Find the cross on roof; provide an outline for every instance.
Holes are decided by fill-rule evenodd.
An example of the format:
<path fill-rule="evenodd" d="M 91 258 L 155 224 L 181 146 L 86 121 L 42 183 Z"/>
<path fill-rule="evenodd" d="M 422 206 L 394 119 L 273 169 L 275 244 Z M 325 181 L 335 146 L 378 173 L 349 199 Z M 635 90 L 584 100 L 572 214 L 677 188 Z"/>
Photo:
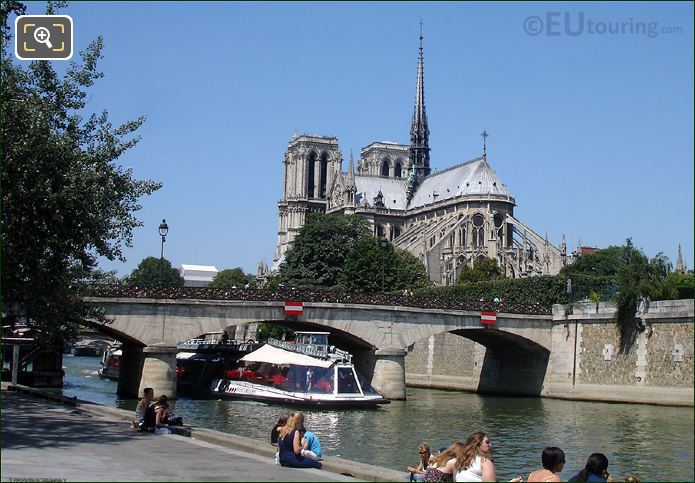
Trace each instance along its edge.
<path fill-rule="evenodd" d="M 490 135 L 486 132 L 485 128 L 481 134 L 482 139 L 483 137 L 483 143 L 484 143 L 483 147 L 483 151 L 484 157 L 486 154 L 486 138 Z"/>

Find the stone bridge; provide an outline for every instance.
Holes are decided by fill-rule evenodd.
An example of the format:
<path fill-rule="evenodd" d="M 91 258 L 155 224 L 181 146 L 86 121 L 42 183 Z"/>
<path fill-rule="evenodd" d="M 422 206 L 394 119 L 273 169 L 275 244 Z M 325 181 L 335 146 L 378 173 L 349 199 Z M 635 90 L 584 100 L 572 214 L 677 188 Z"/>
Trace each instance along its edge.
<path fill-rule="evenodd" d="M 225 330 L 228 326 L 262 322 L 278 324 L 297 330 L 318 329 L 331 331 L 331 343 L 351 352 L 357 369 L 390 399 L 404 399 L 406 378 L 409 385 L 469 390 L 479 392 L 564 398 L 693 406 L 695 396 L 692 384 L 694 363 L 693 344 L 695 302 L 691 299 L 653 302 L 636 316 L 638 335 L 634 344 L 625 351 L 618 350 L 620 342 L 615 319 L 616 307 L 610 302 L 575 304 L 571 307 L 466 301 L 444 296 L 433 297 L 392 294 L 358 294 L 323 292 L 190 288 L 151 289 L 115 286 L 90 288 L 84 298 L 102 307 L 111 323 L 92 323 L 98 330 L 123 342 L 122 369 L 118 392 L 134 398 L 144 386 L 156 387 L 157 392 L 175 395 L 175 344 L 209 332 Z M 285 316 L 284 301 L 304 302 L 301 316 Z M 481 324 L 481 310 L 498 312 L 495 326 Z"/>
<path fill-rule="evenodd" d="M 175 394 L 175 357 L 177 344 L 209 332 L 225 330 L 228 326 L 252 323 L 274 323 L 296 330 L 330 330 L 333 344 L 352 353 L 356 368 L 389 399 L 405 399 L 405 356 L 415 343 L 443 333 L 455 333 L 487 347 L 478 391 L 538 395 L 542 387 L 552 346 L 553 317 L 548 306 L 512 304 L 488 304 L 479 302 L 444 300 L 394 294 L 360 295 L 330 292 L 188 289 L 138 289 L 117 287 L 92 291 L 86 300 L 99 305 L 111 322 L 106 324 L 93 323 L 100 331 L 124 343 L 119 393 L 133 398 L 145 387 L 155 387 L 158 393 Z M 303 314 L 296 316 L 285 316 L 284 301 L 304 301 Z M 484 326 L 481 322 L 481 310 L 498 312 L 496 324 Z"/>

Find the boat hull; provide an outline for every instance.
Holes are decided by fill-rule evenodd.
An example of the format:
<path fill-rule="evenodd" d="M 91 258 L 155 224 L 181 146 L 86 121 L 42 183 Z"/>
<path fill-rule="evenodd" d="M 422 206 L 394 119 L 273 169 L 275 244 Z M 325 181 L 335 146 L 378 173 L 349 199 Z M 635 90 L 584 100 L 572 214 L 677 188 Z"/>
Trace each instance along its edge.
<path fill-rule="evenodd" d="M 390 400 L 380 397 L 343 397 L 339 396 L 329 397 L 317 397 L 311 394 L 294 393 L 278 390 L 270 390 L 266 387 L 248 383 L 242 386 L 232 383 L 224 390 L 215 389 L 220 384 L 213 384 L 213 388 L 210 392 L 211 397 L 217 399 L 254 401 L 273 404 L 291 405 L 303 407 L 324 408 L 328 409 L 337 408 L 373 408 L 385 404 L 389 404 Z"/>

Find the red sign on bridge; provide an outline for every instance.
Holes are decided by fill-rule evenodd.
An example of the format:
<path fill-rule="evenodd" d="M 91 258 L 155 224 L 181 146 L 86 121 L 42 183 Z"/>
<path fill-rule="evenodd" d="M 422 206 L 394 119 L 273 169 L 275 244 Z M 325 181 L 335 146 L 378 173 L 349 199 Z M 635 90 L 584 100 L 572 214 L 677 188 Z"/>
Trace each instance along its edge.
<path fill-rule="evenodd" d="M 497 312 L 481 312 L 481 324 L 486 325 L 495 325 L 496 323 Z"/>
<path fill-rule="evenodd" d="M 285 301 L 284 306 L 284 311 L 285 315 L 301 315 L 303 312 L 303 302 L 297 302 Z"/>

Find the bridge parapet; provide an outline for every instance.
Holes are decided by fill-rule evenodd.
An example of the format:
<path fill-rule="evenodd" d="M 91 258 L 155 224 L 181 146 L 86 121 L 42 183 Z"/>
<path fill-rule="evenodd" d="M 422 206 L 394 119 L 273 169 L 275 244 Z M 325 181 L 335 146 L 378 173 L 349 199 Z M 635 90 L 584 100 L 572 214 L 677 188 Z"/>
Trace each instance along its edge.
<path fill-rule="evenodd" d="M 260 289 L 225 289 L 201 287 L 138 287 L 118 285 L 93 285 L 85 287 L 83 295 L 87 297 L 112 298 L 188 299 L 212 300 L 261 301 L 281 302 L 286 301 L 320 302 L 327 303 L 409 307 L 418 308 L 487 311 L 535 315 L 549 315 L 553 312 L 551 306 L 534 303 L 498 302 L 474 300 L 463 300 L 448 296 L 427 296 L 409 293 L 355 293 L 335 291 L 316 291 L 281 289 L 276 290 Z"/>

